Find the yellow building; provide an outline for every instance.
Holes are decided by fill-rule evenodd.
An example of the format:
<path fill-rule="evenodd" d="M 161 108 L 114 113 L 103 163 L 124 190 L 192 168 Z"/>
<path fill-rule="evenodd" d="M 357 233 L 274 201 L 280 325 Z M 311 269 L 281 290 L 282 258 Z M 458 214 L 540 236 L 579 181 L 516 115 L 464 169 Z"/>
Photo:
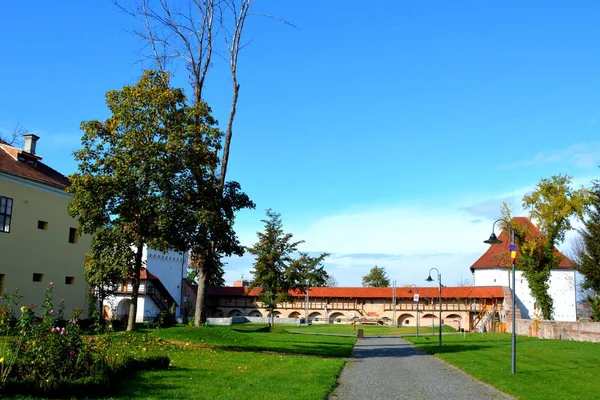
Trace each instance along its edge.
<path fill-rule="evenodd" d="M 86 308 L 86 285 L 83 266 L 85 255 L 91 244 L 91 236 L 79 236 L 76 231 L 77 222 L 67 214 L 67 207 L 72 197 L 64 191 L 69 185 L 68 178 L 41 162 L 41 157 L 36 154 L 36 143 L 39 138 L 35 135 L 25 135 L 25 143 L 23 151 L 0 140 L 0 292 L 5 293 L 12 293 L 16 287 L 23 297 L 21 304 L 36 304 L 38 314 L 48 285 L 53 284 L 55 305 L 63 299 L 67 318 L 75 307 Z"/>

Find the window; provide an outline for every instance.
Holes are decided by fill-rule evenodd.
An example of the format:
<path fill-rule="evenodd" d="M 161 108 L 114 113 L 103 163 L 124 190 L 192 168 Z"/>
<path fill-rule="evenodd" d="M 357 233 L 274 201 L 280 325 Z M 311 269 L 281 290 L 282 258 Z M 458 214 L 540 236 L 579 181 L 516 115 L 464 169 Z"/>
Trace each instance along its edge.
<path fill-rule="evenodd" d="M 0 196 L 0 232 L 9 233 L 10 231 L 10 227 L 12 212 L 13 199 L 5 197 Z"/>
<path fill-rule="evenodd" d="M 76 243 L 77 241 L 77 232 L 76 228 L 70 228 L 69 231 L 69 243 Z"/>
<path fill-rule="evenodd" d="M 65 279 L 65 284 L 69 285 L 73 285 L 74 283 L 75 278 L 71 276 L 66 276 Z"/>
<path fill-rule="evenodd" d="M 4 294 L 4 284 L 5 274 L 0 274 L 0 295 Z"/>
<path fill-rule="evenodd" d="M 43 230 L 47 230 L 48 223 L 45 221 L 38 220 L 38 229 Z"/>
<path fill-rule="evenodd" d="M 42 282 L 43 278 L 43 274 L 37 273 L 33 273 L 33 281 L 36 282 Z"/>

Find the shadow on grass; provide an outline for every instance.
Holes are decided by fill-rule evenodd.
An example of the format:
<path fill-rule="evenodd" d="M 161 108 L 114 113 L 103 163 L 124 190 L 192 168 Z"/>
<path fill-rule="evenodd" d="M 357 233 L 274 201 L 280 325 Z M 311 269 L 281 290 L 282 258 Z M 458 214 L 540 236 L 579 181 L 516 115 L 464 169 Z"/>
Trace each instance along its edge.
<path fill-rule="evenodd" d="M 189 380 L 191 372 L 197 373 L 203 369 L 197 368 L 193 369 L 177 367 L 169 367 L 169 370 L 163 370 L 158 373 L 155 371 L 146 371 L 127 378 L 122 380 L 110 395 L 129 399 L 132 398 L 147 399 L 149 393 L 157 394 L 177 391 L 181 388 L 181 380 Z"/>
<path fill-rule="evenodd" d="M 248 352 L 261 352 L 273 354 L 283 354 L 305 356 L 311 356 L 329 358 L 339 358 L 350 357 L 352 350 L 352 346 L 343 346 L 336 344 L 314 345 L 317 343 L 292 343 L 286 342 L 292 347 L 279 347 L 255 345 L 248 345 L 243 347 L 226 345 L 214 346 L 215 349 L 219 349 L 227 351 Z"/>

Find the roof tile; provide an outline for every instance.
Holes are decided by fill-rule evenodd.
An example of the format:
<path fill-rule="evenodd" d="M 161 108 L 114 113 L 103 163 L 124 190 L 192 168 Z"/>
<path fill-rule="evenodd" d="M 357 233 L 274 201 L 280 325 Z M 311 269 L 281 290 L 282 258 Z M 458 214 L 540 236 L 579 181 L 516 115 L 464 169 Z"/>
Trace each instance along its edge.
<path fill-rule="evenodd" d="M 321 297 L 350 298 L 392 298 L 392 288 L 352 287 L 315 287 L 309 289 L 309 294 L 311 298 Z M 465 286 L 461 287 L 442 287 L 442 298 L 503 298 L 504 294 L 501 286 Z M 245 287 L 220 287 L 218 288 L 208 288 L 208 294 L 215 296 L 246 296 L 257 297 L 261 291 L 260 287 L 249 290 Z M 418 288 L 410 287 L 398 287 L 396 290 L 396 297 L 400 299 L 405 298 L 413 298 L 414 294 L 418 291 L 420 298 L 438 298 L 439 291 L 438 287 L 422 287 Z M 303 296 L 305 293 L 299 290 L 289 292 L 295 296 Z"/>
<path fill-rule="evenodd" d="M 18 160 L 18 156 L 22 151 L 3 142 L 0 142 L 0 171 L 2 171 L 28 179 L 59 188 L 63 190 L 70 185 L 69 179 L 65 176 L 38 160 L 34 166 Z"/>
<path fill-rule="evenodd" d="M 490 245 L 486 252 L 470 267 L 472 272 L 476 269 L 489 269 L 510 266 L 509 250 L 510 240 L 507 230 L 502 230 L 498 238 L 503 243 Z M 529 225 L 532 233 L 536 234 L 540 234 L 539 230 L 527 217 L 514 217 L 511 221 L 524 225 Z M 557 249 L 555 249 L 556 254 L 561 257 L 561 259 L 558 268 L 573 268 L 574 266 L 571 260 Z M 517 258 L 521 257 L 519 246 L 517 246 Z"/>

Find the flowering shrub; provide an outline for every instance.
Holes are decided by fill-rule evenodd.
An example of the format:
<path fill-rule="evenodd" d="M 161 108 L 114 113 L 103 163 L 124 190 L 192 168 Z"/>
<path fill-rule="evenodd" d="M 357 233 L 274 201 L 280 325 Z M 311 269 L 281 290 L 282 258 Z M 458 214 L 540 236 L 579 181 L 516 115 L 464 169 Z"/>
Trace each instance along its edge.
<path fill-rule="evenodd" d="M 45 395 L 56 393 L 66 389 L 74 393 L 78 391 L 105 391 L 109 386 L 110 380 L 122 376 L 124 372 L 132 372 L 157 365 L 168 366 L 169 362 L 168 357 L 163 357 L 158 360 L 149 360 L 148 365 L 144 367 L 146 361 L 115 355 L 112 346 L 113 340 L 108 336 L 100 339 L 90 336 L 83 336 L 79 324 L 79 318 L 83 310 L 76 309 L 70 319 L 65 321 L 63 316 L 64 302 L 55 308 L 52 303 L 53 283 L 48 286 L 42 308 L 41 318 L 36 317 L 34 310 L 37 306 L 29 305 L 20 307 L 21 315 L 12 334 L 2 341 L 4 347 L 0 347 L 0 389 L 5 393 L 21 393 Z M 0 329 L 4 329 L 2 323 L 7 320 L 0 308 Z"/>

